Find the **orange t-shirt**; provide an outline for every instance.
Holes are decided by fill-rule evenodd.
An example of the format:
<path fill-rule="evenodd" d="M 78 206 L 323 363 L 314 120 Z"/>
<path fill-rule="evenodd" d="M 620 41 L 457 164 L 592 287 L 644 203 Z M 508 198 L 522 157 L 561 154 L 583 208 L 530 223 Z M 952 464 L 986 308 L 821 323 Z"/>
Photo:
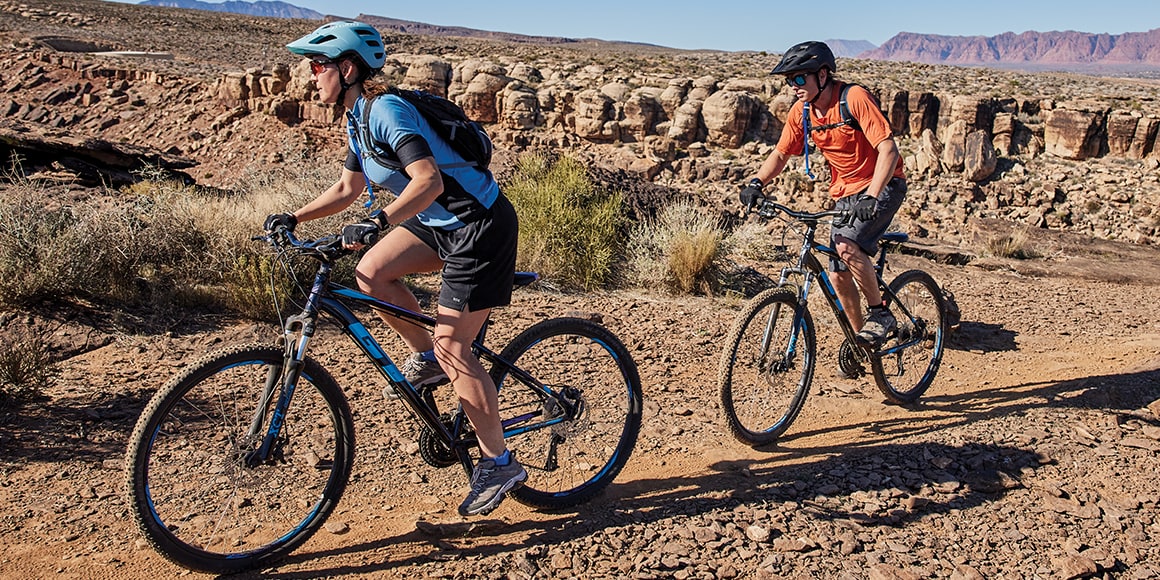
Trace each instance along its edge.
<path fill-rule="evenodd" d="M 861 130 L 857 130 L 849 125 L 811 132 L 811 138 L 815 147 L 820 150 L 831 168 L 832 181 L 829 190 L 832 197 L 836 199 L 863 191 L 871 183 L 878 157 L 877 146 L 892 136 L 890 126 L 870 95 L 863 87 L 855 85 L 847 92 L 847 103 L 850 113 L 859 123 Z M 785 156 L 801 155 L 803 151 L 802 102 L 798 100 L 791 108 L 776 148 Z M 833 88 L 834 101 L 824 117 L 819 117 L 814 106 L 810 106 L 810 127 L 816 127 L 841 121 L 839 98 L 844 83 L 835 80 Z M 903 163 L 900 157 L 894 172 L 893 177 L 904 178 Z"/>

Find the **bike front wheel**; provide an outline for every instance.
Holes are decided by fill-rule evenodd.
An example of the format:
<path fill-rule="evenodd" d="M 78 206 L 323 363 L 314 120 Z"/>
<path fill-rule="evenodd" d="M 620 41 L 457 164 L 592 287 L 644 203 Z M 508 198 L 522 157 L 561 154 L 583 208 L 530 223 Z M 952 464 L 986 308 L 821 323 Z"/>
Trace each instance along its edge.
<path fill-rule="evenodd" d="M 345 488 L 353 459 L 353 422 L 345 396 L 329 373 L 311 359 L 307 359 L 284 415 L 274 412 L 284 374 L 282 348 L 247 344 L 208 355 L 171 380 L 147 404 L 133 432 L 127 453 L 125 473 L 130 510 L 142 534 L 161 555 L 184 568 L 213 573 L 230 573 L 266 565 L 289 554 L 316 532 L 334 509 Z M 275 414 L 283 424 L 266 457 L 258 461 L 256 454 Z"/>
<path fill-rule="evenodd" d="M 890 306 L 898 324 L 897 333 L 891 336 L 870 358 L 875 382 L 888 401 L 897 404 L 909 404 L 915 402 L 931 385 L 940 366 L 946 334 L 945 306 L 940 288 L 930 275 L 920 270 L 908 270 L 899 275 L 888 285 L 896 302 Z"/>
<path fill-rule="evenodd" d="M 816 349 L 815 330 L 809 311 L 798 304 L 797 294 L 787 288 L 772 288 L 759 294 L 751 300 L 736 322 L 720 361 L 718 382 L 724 418 L 731 433 L 738 440 L 753 447 L 774 443 L 789 427 L 802 409 L 814 374 Z"/>
<path fill-rule="evenodd" d="M 626 464 L 632 452 L 640 430 L 643 400 L 642 389 L 637 367 L 626 347 L 614 334 L 597 323 L 577 318 L 556 318 L 537 323 L 517 336 L 499 356 L 519 370 L 497 361 L 490 374 L 499 391 L 501 417 L 508 442 L 530 475 L 524 485 L 512 491 L 511 496 L 527 506 L 544 509 L 568 508 L 590 500 L 612 482 Z M 555 397 L 543 395 L 541 390 L 529 385 L 529 377 L 554 393 Z"/>

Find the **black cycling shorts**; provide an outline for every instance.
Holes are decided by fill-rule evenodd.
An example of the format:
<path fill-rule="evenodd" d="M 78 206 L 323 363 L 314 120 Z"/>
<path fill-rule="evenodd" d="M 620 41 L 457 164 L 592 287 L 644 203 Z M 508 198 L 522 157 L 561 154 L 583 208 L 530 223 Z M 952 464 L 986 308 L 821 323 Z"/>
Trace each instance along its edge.
<path fill-rule="evenodd" d="M 864 221 L 851 217 L 848 223 L 832 227 L 830 240 L 831 246 L 836 248 L 836 238 L 840 236 L 855 242 L 869 257 L 878 253 L 878 241 L 886 231 L 905 198 L 907 190 L 906 180 L 894 176 L 887 184 L 878 198 L 876 215 L 872 220 Z M 834 209 L 852 212 L 859 194 L 848 195 L 837 200 Z M 845 263 L 836 258 L 831 258 L 831 271 L 840 272 L 848 269 Z"/>
<path fill-rule="evenodd" d="M 516 260 L 518 235 L 518 222 L 514 208 L 502 193 L 489 208 L 478 218 L 457 229 L 448 231 L 423 225 L 415 216 L 399 224 L 434 250 L 443 262 L 441 290 L 439 296 L 439 305 L 459 311 L 476 311 L 510 304 Z"/>

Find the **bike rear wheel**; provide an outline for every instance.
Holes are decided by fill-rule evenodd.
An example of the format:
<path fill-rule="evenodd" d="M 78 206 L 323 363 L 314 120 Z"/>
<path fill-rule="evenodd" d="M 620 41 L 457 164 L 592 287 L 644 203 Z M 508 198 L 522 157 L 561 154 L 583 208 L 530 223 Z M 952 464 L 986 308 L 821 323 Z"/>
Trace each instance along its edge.
<path fill-rule="evenodd" d="M 578 409 L 574 415 L 560 422 L 568 413 L 552 398 L 545 398 L 505 365 L 496 363 L 490 374 L 499 389 L 500 411 L 509 444 L 530 475 L 525 484 L 510 493 L 517 501 L 535 508 L 556 509 L 571 507 L 590 500 L 613 481 L 628 461 L 640 431 L 643 395 L 638 370 L 628 350 L 613 333 L 596 323 L 579 318 L 558 318 L 540 322 L 521 333 L 499 355 L 530 375 Z M 548 427 L 543 423 L 557 421 Z"/>
<path fill-rule="evenodd" d="M 890 337 L 870 358 L 875 382 L 888 401 L 898 404 L 909 404 L 914 402 L 929 388 L 937 373 L 943 353 L 946 333 L 945 307 L 941 291 L 932 277 L 923 271 L 909 270 L 898 275 L 889 286 L 895 297 L 891 309 L 898 323 L 897 334 Z"/>
<path fill-rule="evenodd" d="M 171 380 L 149 401 L 136 425 L 129 444 L 125 473 L 130 510 L 141 532 L 160 554 L 182 567 L 212 573 L 230 573 L 266 565 L 289 554 L 316 532 L 334 509 L 345 488 L 353 459 L 353 421 L 344 395 L 332 377 L 316 362 L 307 358 L 273 449 L 264 462 L 249 461 L 267 431 L 280 390 L 277 386 L 283 377 L 283 349 L 274 346 L 244 345 L 208 355 Z M 255 436 L 248 433 L 261 404 L 265 418 Z M 262 402 L 264 385 L 274 385 L 272 401 Z"/>
<path fill-rule="evenodd" d="M 785 433 L 803 407 L 814 374 L 816 349 L 815 330 L 809 311 L 799 305 L 797 295 L 787 288 L 774 288 L 762 292 L 752 299 L 736 322 L 721 358 L 719 369 L 719 386 L 723 414 L 730 432 L 737 440 L 752 446 L 768 445 Z"/>

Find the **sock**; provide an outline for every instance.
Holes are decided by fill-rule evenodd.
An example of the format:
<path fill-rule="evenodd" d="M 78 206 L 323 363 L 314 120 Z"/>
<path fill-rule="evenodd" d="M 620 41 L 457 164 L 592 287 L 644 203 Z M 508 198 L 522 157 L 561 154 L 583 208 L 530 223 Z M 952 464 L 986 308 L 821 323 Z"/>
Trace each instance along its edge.
<path fill-rule="evenodd" d="M 511 457 L 510 450 L 505 449 L 505 451 L 500 455 L 494 458 L 494 460 L 497 466 L 505 466 L 511 463 Z"/>
<path fill-rule="evenodd" d="M 422 358 L 427 361 L 432 362 L 437 362 L 434 353 L 433 348 L 432 350 L 428 350 L 421 353 Z"/>
<path fill-rule="evenodd" d="M 880 305 L 872 306 L 867 307 L 871 310 L 879 309 L 883 310 L 887 309 L 887 307 L 885 301 L 884 301 L 879 304 Z"/>

